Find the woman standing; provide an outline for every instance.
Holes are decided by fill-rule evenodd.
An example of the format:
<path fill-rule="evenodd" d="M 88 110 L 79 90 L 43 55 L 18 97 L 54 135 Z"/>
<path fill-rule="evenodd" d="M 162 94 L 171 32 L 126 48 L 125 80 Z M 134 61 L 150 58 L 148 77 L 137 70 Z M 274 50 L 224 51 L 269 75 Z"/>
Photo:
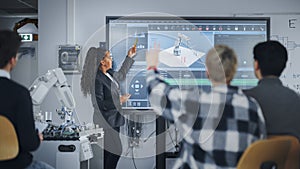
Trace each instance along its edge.
<path fill-rule="evenodd" d="M 120 127 L 124 125 L 125 121 L 122 115 L 122 104 L 128 100 L 130 96 L 129 94 L 121 95 L 119 82 L 123 81 L 125 78 L 127 73 L 134 62 L 133 58 L 136 53 L 136 47 L 134 46 L 129 50 L 127 55 L 119 71 L 114 71 L 112 68 L 112 58 L 109 51 L 99 48 L 91 47 L 88 51 L 83 69 L 83 72 L 81 80 L 81 88 L 84 95 L 91 94 L 93 106 L 95 111 L 93 119 L 95 124 L 99 124 L 104 130 L 104 169 L 112 169 L 116 168 L 119 159 L 122 152 L 122 146 L 121 141 L 119 135 Z"/>

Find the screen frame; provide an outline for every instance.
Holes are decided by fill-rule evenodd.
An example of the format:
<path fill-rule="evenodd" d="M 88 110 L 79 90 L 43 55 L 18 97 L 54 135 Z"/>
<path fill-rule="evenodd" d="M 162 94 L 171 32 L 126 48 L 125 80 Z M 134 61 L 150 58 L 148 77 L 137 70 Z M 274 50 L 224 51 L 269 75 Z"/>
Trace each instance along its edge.
<path fill-rule="evenodd" d="M 180 19 L 188 21 L 194 21 L 201 20 L 205 21 L 214 20 L 220 20 L 229 21 L 233 20 L 242 21 L 266 21 L 266 24 L 267 40 L 270 40 L 270 21 L 271 21 L 270 17 L 215 17 L 187 16 L 142 16 L 106 16 L 106 46 L 108 50 L 109 48 L 109 30 L 108 26 L 111 20 L 176 20 Z"/>
<path fill-rule="evenodd" d="M 188 22 L 192 23 L 190 24 L 197 23 L 197 21 L 248 21 L 262 21 L 266 22 L 266 40 L 270 40 L 270 27 L 271 21 L 270 17 L 252 17 L 254 16 L 248 17 L 234 17 L 236 16 L 228 17 L 222 17 L 218 16 L 210 17 L 204 16 L 206 17 L 198 16 L 106 16 L 106 42 L 105 42 L 107 50 L 111 50 L 110 49 L 109 43 L 110 44 L 109 38 L 110 32 L 109 25 L 110 21 L 117 20 L 168 20 L 182 20 Z M 122 107 L 123 109 L 136 110 L 149 110 L 153 108 L 151 107 Z"/>

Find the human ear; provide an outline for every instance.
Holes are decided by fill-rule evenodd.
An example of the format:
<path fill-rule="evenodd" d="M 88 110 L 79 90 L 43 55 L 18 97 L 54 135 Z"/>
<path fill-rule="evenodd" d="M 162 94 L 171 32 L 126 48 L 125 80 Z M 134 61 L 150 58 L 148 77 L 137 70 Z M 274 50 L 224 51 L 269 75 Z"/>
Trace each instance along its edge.
<path fill-rule="evenodd" d="M 254 70 L 256 71 L 260 70 L 260 68 L 257 60 L 254 60 Z"/>

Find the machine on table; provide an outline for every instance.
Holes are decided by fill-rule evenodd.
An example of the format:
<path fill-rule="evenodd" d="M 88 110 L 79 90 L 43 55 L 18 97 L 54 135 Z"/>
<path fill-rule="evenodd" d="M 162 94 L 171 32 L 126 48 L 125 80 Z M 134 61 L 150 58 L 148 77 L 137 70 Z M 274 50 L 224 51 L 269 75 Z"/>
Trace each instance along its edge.
<path fill-rule="evenodd" d="M 75 109 L 75 101 L 69 85 L 68 84 L 65 76 L 61 68 L 55 68 L 57 69 L 50 70 L 45 74 L 38 77 L 29 88 L 34 107 L 34 115 L 36 122 L 36 127 L 38 127 L 43 134 L 44 140 L 38 150 L 34 152 L 34 159 L 46 162 L 57 169 L 86 169 L 90 168 L 90 164 L 94 168 L 102 168 L 103 154 L 102 150 L 104 133 L 102 128 L 98 128 L 93 125 L 89 127 L 77 125 L 73 117 L 73 113 Z M 56 124 L 52 122 L 52 113 L 47 112 L 43 115 L 40 110 L 40 106 L 46 96 L 52 87 L 53 88 L 56 96 L 62 106 L 62 108 L 56 111 L 60 117 L 64 122 L 61 124 Z M 95 148 L 97 152 L 92 152 Z M 98 159 L 93 159 L 94 156 Z"/>
<path fill-rule="evenodd" d="M 43 161 L 49 164 L 57 169 L 85 169 L 102 168 L 103 164 L 103 149 L 102 151 L 103 143 L 103 138 L 104 134 L 102 128 L 95 128 L 93 129 L 85 130 L 78 133 L 79 138 L 75 140 L 75 139 L 64 140 L 60 138 L 51 139 L 50 137 L 42 142 L 38 150 L 34 152 L 34 159 L 37 160 Z"/>

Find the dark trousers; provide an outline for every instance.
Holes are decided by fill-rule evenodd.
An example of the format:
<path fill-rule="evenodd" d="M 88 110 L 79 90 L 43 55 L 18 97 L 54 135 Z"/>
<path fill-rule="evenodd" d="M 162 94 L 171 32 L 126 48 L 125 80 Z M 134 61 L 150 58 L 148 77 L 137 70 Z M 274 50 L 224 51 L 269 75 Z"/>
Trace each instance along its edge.
<path fill-rule="evenodd" d="M 116 128 L 105 129 L 104 136 L 104 149 L 105 147 L 104 154 L 104 169 L 115 169 L 122 153 L 122 147 L 121 140 L 119 135 L 120 127 L 114 127 Z"/>

